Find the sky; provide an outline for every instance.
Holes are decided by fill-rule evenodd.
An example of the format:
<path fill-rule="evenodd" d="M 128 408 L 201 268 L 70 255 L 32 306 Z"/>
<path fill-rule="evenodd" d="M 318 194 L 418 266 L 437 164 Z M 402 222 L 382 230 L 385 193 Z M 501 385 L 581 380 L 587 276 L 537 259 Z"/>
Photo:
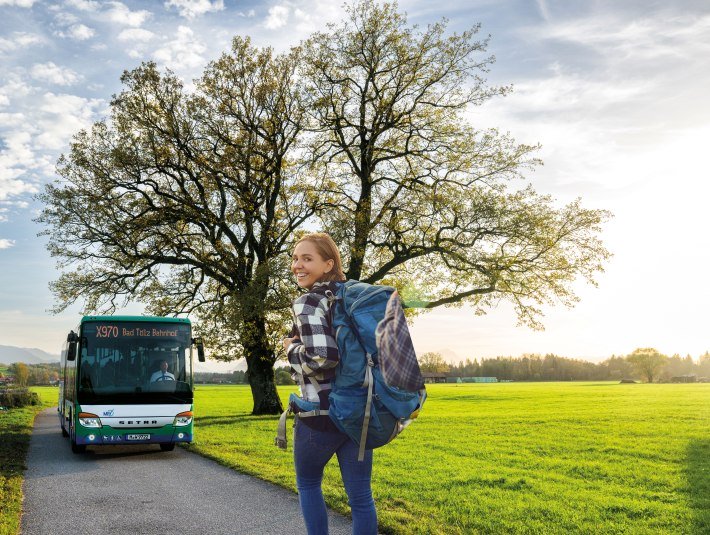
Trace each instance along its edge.
<path fill-rule="evenodd" d="M 710 240 L 708 150 L 710 143 L 710 68 L 710 3 L 703 1 L 593 1 L 402 0 L 398 8 L 420 27 L 446 18 L 451 32 L 461 32 L 480 22 L 497 61 L 486 76 L 492 85 L 513 85 L 513 93 L 471 110 L 466 116 L 476 128 L 497 127 L 522 143 L 539 144 L 543 166 L 525 176 L 538 192 L 552 195 L 561 206 L 580 196 L 585 207 L 610 210 L 615 216 L 603 227 L 603 243 L 613 254 L 595 288 L 580 281 L 574 288 L 581 301 L 573 308 L 545 307 L 544 332 L 518 326 L 513 310 L 503 303 L 482 316 L 475 316 L 469 308 L 437 309 L 417 319 L 411 329 L 417 352 L 438 351 L 451 361 L 528 353 L 550 353 L 595 361 L 652 346 L 664 353 L 697 356 L 710 349 L 710 281 Z M 206 64 L 228 49 L 233 35 L 251 36 L 255 44 L 284 50 L 343 15 L 341 0 L 244 1 L 240 0 L 174 0 L 149 2 L 74 0 L 0 0 L 0 317 L 0 344 L 40 348 L 54 354 L 79 318 L 78 304 L 58 316 L 48 313 L 54 302 L 47 284 L 58 276 L 55 260 L 49 257 L 35 219 L 41 207 L 34 197 L 44 184 L 56 179 L 55 164 L 75 133 L 106 116 L 111 96 L 121 91 L 120 74 L 150 59 L 188 81 L 198 77 Z M 141 312 L 140 304 L 128 308 L 128 312 Z"/>

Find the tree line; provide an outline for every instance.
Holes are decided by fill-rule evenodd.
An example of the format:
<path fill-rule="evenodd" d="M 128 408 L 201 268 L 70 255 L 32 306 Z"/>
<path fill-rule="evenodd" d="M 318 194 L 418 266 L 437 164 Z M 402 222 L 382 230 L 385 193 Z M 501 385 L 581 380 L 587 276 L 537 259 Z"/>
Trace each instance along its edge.
<path fill-rule="evenodd" d="M 58 382 L 59 378 L 60 367 L 59 363 L 35 364 L 27 364 L 19 362 L 8 365 L 6 373 L 0 372 L 0 378 L 12 377 L 15 385 L 22 386 L 35 386 L 55 384 Z"/>
<path fill-rule="evenodd" d="M 195 383 L 210 384 L 248 384 L 247 372 L 240 370 L 236 370 L 230 373 L 195 372 L 194 377 Z M 295 383 L 291 376 L 290 366 L 286 365 L 275 368 L 274 372 L 276 385 L 293 385 Z"/>
<path fill-rule="evenodd" d="M 519 357 L 501 356 L 493 358 L 471 359 L 456 363 L 447 363 L 440 354 L 432 352 L 420 355 L 420 366 L 424 372 L 444 373 L 450 377 L 496 377 L 500 380 L 529 381 L 597 381 L 631 379 L 649 382 L 670 382 L 675 377 L 689 376 L 694 375 L 698 378 L 710 378 L 710 351 L 702 355 L 696 360 L 689 355 L 682 357 L 677 354 L 669 357 L 652 348 L 640 348 L 625 356 L 614 356 L 597 363 L 579 359 L 568 358 L 552 354 L 525 354 Z"/>

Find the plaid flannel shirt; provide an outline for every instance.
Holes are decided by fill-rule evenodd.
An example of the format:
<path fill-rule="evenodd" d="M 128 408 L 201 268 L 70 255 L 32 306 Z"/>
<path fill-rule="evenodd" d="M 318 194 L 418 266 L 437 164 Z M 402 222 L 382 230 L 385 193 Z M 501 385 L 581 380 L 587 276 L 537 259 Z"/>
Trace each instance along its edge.
<path fill-rule="evenodd" d="M 301 366 L 304 377 L 312 377 L 325 389 L 329 388 L 330 381 L 334 378 L 339 355 L 334 333 L 330 324 L 329 301 L 325 294 L 327 290 L 336 292 L 335 282 L 324 282 L 315 284 L 308 293 L 301 296 L 294 301 L 292 308 L 295 323 L 292 332 L 292 336 L 297 333 L 300 339 L 293 342 L 288 349 L 288 362 Z M 306 378 L 305 383 L 310 383 Z"/>

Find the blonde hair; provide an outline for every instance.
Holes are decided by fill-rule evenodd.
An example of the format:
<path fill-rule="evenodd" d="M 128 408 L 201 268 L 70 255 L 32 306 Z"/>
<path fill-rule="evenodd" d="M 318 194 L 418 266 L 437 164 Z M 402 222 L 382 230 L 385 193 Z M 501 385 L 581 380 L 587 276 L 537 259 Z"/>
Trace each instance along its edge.
<path fill-rule="evenodd" d="M 320 281 L 345 281 L 346 278 L 344 274 L 342 262 L 339 250 L 334 241 L 329 234 L 321 232 L 317 232 L 308 234 L 299 239 L 295 245 L 305 241 L 310 242 L 314 244 L 318 253 L 324 261 L 333 260 L 333 267 L 330 272 L 326 273 L 321 277 Z"/>

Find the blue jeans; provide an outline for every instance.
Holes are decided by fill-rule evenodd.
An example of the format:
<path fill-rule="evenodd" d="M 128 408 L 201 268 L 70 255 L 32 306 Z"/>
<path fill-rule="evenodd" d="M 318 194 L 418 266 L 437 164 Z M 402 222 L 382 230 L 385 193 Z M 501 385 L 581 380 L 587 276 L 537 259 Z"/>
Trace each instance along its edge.
<path fill-rule="evenodd" d="M 371 490 L 372 450 L 366 451 L 364 461 L 358 461 L 358 446 L 345 434 L 338 432 L 320 431 L 312 429 L 296 419 L 294 434 L 294 457 L 299 500 L 306 526 L 308 535 L 328 535 L 327 513 L 321 486 L 325 466 L 335 453 L 337 456 L 343 481 L 351 509 L 354 535 L 377 535 L 377 518 Z"/>

